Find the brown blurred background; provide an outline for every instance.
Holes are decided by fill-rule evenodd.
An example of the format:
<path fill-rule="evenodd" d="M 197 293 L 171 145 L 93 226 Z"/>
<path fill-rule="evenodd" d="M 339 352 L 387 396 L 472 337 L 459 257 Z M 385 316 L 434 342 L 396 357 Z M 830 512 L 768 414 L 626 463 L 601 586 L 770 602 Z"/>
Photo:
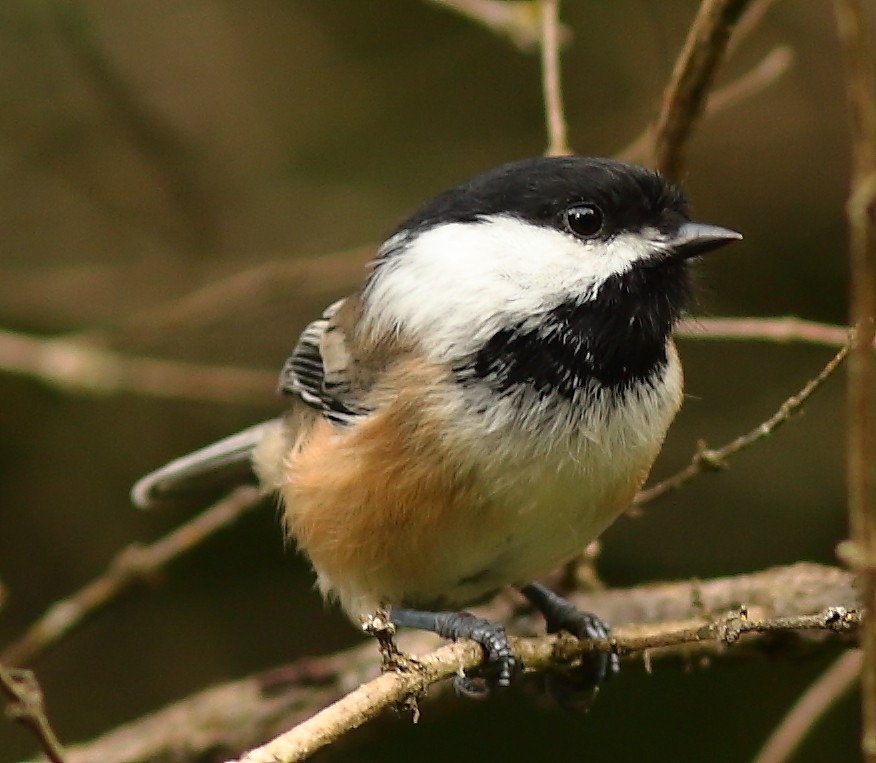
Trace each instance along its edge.
<path fill-rule="evenodd" d="M 3 0 L 0 20 L 0 326 L 41 335 L 87 332 L 99 342 L 131 353 L 277 370 L 306 321 L 355 282 L 364 253 L 322 261 L 298 277 L 274 277 L 192 320 L 160 320 L 179 297 L 238 273 L 376 243 L 422 200 L 460 179 L 504 161 L 541 153 L 545 143 L 537 57 L 430 3 L 411 0 L 188 0 Z M 743 230 L 745 242 L 702 263 L 701 315 L 796 315 L 833 322 L 846 320 L 844 203 L 848 163 L 846 118 L 829 3 L 803 0 L 777 4 L 721 73 L 721 83 L 743 74 L 778 44 L 792 45 L 796 64 L 775 86 L 704 122 L 693 143 L 686 182 L 698 218 Z M 201 688 L 307 654 L 324 653 L 358 640 L 354 629 L 311 591 L 311 572 L 283 543 L 274 512 L 265 507 L 172 567 L 156 589 L 138 592 L 70 637 L 36 664 L 61 739 L 81 740 Z M 250 406 L 159 400 L 133 395 L 83 396 L 10 375 L 0 375 L 0 578 L 12 597 L 0 614 L 0 644 L 7 643 L 50 604 L 99 573 L 120 546 L 166 533 L 197 507 L 144 514 L 130 508 L 126 492 L 136 477 L 175 456 L 279 411 L 271 387 Z M 631 668 L 607 689 L 586 721 L 573 721 L 518 694 L 431 717 L 427 701 L 420 726 L 390 722 L 385 733 L 343 753 L 359 760 L 455 759 L 719 761 L 748 760 L 794 697 L 830 660 L 806 662 L 734 662 L 697 670 Z M 636 519 L 621 519 L 605 537 L 600 569 L 611 584 L 733 573 L 801 560 L 833 562 L 835 543 L 844 537 L 842 381 L 836 377 L 785 430 L 735 460 L 727 473 L 704 477 Z M 627 144 L 650 120 L 697 3 L 688 0 L 566 1 L 562 13 L 574 36 L 564 53 L 565 92 L 573 146 L 581 153 L 611 154 Z M 686 462 L 699 436 L 716 445 L 759 422 L 821 367 L 830 351 L 811 347 L 683 341 L 688 399 L 654 474 L 662 476 Z M 850 698 L 831 715 L 796 761 L 854 760 L 858 709 Z M 35 746 L 23 729 L 0 721 L 0 763 L 31 755 Z"/>

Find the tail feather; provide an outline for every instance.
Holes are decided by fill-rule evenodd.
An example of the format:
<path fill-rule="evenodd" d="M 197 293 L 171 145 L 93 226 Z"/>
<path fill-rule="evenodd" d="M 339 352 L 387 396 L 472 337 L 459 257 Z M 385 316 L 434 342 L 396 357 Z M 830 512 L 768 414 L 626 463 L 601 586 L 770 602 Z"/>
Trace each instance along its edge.
<path fill-rule="evenodd" d="M 196 451 L 174 460 L 138 480 L 131 490 L 131 500 L 138 508 L 147 509 L 163 501 L 183 496 L 199 490 L 217 487 L 221 485 L 256 481 L 251 460 L 253 451 L 267 434 L 281 426 L 280 419 L 273 419 L 253 426 Z"/>

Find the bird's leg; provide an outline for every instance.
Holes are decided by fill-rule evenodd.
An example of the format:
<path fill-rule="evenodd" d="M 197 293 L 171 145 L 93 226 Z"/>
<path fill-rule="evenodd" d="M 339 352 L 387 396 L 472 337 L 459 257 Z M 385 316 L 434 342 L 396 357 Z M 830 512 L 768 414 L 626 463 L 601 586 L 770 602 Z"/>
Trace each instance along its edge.
<path fill-rule="evenodd" d="M 588 709 L 603 682 L 620 671 L 618 654 L 602 652 L 591 652 L 581 659 L 581 664 L 569 671 L 550 673 L 546 678 L 548 692 L 564 707 L 571 710 Z M 543 614 L 549 634 L 565 630 L 580 639 L 605 639 L 611 635 L 607 625 L 594 614 L 580 611 L 565 599 L 538 583 L 532 583 L 518 588 L 532 605 Z"/>
<path fill-rule="evenodd" d="M 489 693 L 490 684 L 503 688 L 509 686 L 515 663 L 515 659 L 510 647 L 504 627 L 500 624 L 478 617 L 467 612 L 431 612 L 412 609 L 403 609 L 393 608 L 390 613 L 390 620 L 396 626 L 413 628 L 433 632 L 445 638 L 453 639 L 468 638 L 481 645 L 486 653 L 485 666 L 495 669 L 495 676 L 491 676 L 487 685 L 465 676 L 458 676 L 455 681 L 455 686 L 460 693 L 475 698 L 482 698 Z"/>

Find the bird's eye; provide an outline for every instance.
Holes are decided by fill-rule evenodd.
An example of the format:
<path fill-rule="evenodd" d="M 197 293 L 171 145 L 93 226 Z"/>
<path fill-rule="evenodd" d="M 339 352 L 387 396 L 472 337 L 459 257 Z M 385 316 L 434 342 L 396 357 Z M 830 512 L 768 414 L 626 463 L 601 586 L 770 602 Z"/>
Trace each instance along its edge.
<path fill-rule="evenodd" d="M 580 238 L 589 238 L 597 234 L 602 228 L 604 219 L 601 210 L 593 204 L 581 204 L 569 207 L 564 213 L 564 222 L 569 231 Z"/>

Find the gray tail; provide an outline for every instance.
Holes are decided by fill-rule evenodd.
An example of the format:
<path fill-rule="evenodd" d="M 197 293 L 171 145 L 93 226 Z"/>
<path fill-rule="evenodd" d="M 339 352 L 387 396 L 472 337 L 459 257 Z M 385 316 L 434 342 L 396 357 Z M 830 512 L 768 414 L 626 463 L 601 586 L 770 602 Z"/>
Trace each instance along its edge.
<path fill-rule="evenodd" d="M 281 419 L 274 419 L 253 426 L 196 451 L 174 460 L 138 480 L 131 490 L 131 500 L 138 508 L 147 509 L 161 503 L 202 490 L 256 481 L 251 460 L 252 453 L 265 434 L 281 425 Z"/>

